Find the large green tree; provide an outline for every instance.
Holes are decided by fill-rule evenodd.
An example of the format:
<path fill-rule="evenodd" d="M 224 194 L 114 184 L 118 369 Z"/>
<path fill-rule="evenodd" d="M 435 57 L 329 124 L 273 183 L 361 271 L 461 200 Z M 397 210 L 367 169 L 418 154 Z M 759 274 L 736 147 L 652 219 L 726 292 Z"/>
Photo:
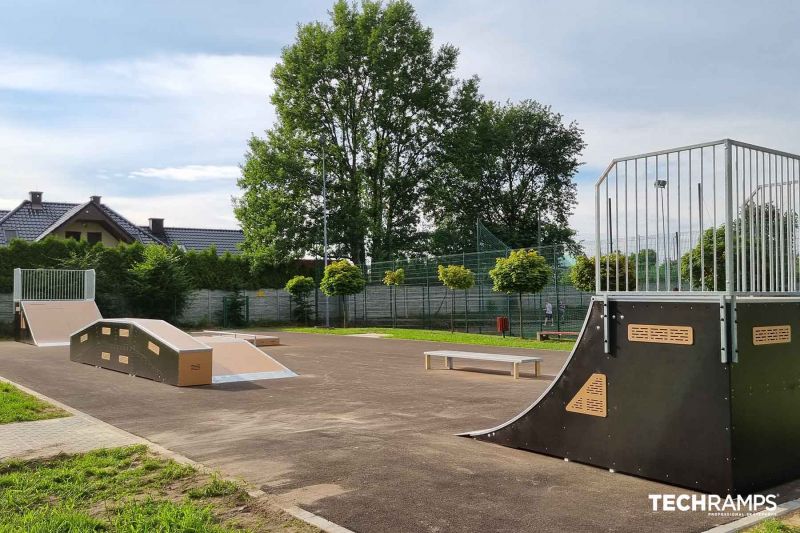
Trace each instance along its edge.
<path fill-rule="evenodd" d="M 438 151 L 442 136 L 454 113 L 456 96 L 475 81 L 460 84 L 454 76 L 458 50 L 449 44 L 434 48 L 432 31 L 421 24 L 410 3 L 402 0 L 385 3 L 365 1 L 357 5 L 342 0 L 334 3 L 328 24 L 316 22 L 299 26 L 295 42 L 285 48 L 272 74 L 276 89 L 272 97 L 278 121 L 264 138 L 252 137 L 239 184 L 243 191 L 235 209 L 246 236 L 245 250 L 273 261 L 320 252 L 322 229 L 321 195 L 323 152 L 328 186 L 329 234 L 333 255 L 362 263 L 367 256 L 378 260 L 413 252 L 420 247 L 420 198 L 423 182 L 433 164 L 432 152 Z"/>
<path fill-rule="evenodd" d="M 467 86 L 460 92 L 453 121 L 448 129 L 438 152 L 436 170 L 432 174 L 425 206 L 436 228 L 432 236 L 434 252 L 454 253 L 474 244 L 477 218 L 511 248 L 536 246 L 541 235 L 541 245 L 567 244 L 574 246 L 574 231 L 569 228 L 568 219 L 576 203 L 576 188 L 573 178 L 579 167 L 579 156 L 584 148 L 583 133 L 576 123 L 566 123 L 563 117 L 546 106 L 532 100 L 503 104 L 483 100 Z"/>

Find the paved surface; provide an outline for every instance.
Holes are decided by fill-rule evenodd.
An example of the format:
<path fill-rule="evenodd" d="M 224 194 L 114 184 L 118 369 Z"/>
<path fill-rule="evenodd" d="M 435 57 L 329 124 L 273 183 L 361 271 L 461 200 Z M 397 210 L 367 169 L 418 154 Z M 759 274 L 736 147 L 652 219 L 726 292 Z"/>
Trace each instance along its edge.
<path fill-rule="evenodd" d="M 68 417 L 46 420 L 14 423 L 0 426 L 0 459 L 45 457 L 62 453 L 79 453 L 101 448 L 138 444 L 141 440 L 116 430 L 108 425 L 99 423 L 78 415 Z"/>
<path fill-rule="evenodd" d="M 464 346 L 410 341 L 280 333 L 284 345 L 264 350 L 301 376 L 295 378 L 190 388 L 178 388 L 68 361 L 67 348 L 38 348 L 9 342 L 0 344 L 0 374 L 117 426 L 226 473 L 241 476 L 289 505 L 297 505 L 355 531 L 509 531 L 699 531 L 733 518 L 708 517 L 705 513 L 651 513 L 647 494 L 685 492 L 672 487 L 579 464 L 454 436 L 461 432 L 494 426 L 519 412 L 541 394 L 562 365 L 567 353 L 485 348 L 479 350 L 542 356 L 542 378 L 524 372 L 520 381 L 509 377 L 507 364 L 460 362 L 455 367 L 494 368 L 494 372 L 424 370 L 422 352 L 434 349 L 471 349 Z M 797 497 L 796 488 L 782 488 L 785 497 Z"/>

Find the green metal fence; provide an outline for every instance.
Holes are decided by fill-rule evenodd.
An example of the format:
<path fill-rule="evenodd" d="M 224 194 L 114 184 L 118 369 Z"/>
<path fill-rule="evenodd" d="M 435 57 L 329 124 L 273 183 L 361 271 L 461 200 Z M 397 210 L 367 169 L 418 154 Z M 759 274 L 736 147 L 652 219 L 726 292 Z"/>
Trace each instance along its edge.
<path fill-rule="evenodd" d="M 493 268 L 497 258 L 506 257 L 511 250 L 507 247 L 496 249 L 481 249 L 479 240 L 479 251 L 474 252 L 431 257 L 412 258 L 370 263 L 363 267 L 368 286 L 363 292 L 344 301 L 338 301 L 335 306 L 347 305 L 352 325 L 411 327 L 437 329 L 449 329 L 452 309 L 457 330 L 484 333 L 496 332 L 496 317 L 509 316 L 511 333 L 516 336 L 519 331 L 519 302 L 517 296 L 494 292 L 489 270 Z M 523 295 L 522 319 L 525 336 L 531 336 L 542 330 L 576 331 L 580 329 L 592 295 L 576 290 L 566 278 L 573 261 L 565 246 L 552 246 L 536 249 L 547 260 L 553 271 L 550 282 L 541 293 Z M 438 265 L 463 265 L 475 274 L 475 285 L 471 290 L 451 292 L 438 280 Z M 405 274 L 405 284 L 395 287 L 382 285 L 385 272 L 403 267 Z M 545 315 L 548 303 L 553 312 L 551 318 Z"/>

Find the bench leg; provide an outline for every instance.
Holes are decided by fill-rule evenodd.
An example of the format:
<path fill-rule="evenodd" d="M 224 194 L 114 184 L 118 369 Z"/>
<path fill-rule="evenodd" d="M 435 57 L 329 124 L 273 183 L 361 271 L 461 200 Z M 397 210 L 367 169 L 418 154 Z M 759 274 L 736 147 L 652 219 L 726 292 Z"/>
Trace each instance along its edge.
<path fill-rule="evenodd" d="M 538 377 L 539 376 L 541 375 L 541 364 L 539 361 L 535 361 L 534 364 L 534 376 Z"/>
<path fill-rule="evenodd" d="M 515 363 L 512 363 L 513 367 L 512 372 L 514 379 L 519 379 L 519 363 Z"/>
<path fill-rule="evenodd" d="M 446 357 L 446 368 L 452 370 L 453 368 L 453 359 L 450 357 Z"/>
<path fill-rule="evenodd" d="M 425 354 L 425 370 L 430 370 L 431 368 L 431 356 L 427 354 Z"/>

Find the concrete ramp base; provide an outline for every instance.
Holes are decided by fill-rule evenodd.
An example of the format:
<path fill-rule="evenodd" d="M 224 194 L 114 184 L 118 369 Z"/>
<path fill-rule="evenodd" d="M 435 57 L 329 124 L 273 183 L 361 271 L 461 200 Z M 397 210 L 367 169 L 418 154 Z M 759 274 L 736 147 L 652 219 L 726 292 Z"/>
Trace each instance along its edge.
<path fill-rule="evenodd" d="M 19 301 L 19 340 L 39 346 L 69 346 L 72 333 L 102 318 L 101 314 L 94 301 L 88 300 L 76 301 Z"/>

